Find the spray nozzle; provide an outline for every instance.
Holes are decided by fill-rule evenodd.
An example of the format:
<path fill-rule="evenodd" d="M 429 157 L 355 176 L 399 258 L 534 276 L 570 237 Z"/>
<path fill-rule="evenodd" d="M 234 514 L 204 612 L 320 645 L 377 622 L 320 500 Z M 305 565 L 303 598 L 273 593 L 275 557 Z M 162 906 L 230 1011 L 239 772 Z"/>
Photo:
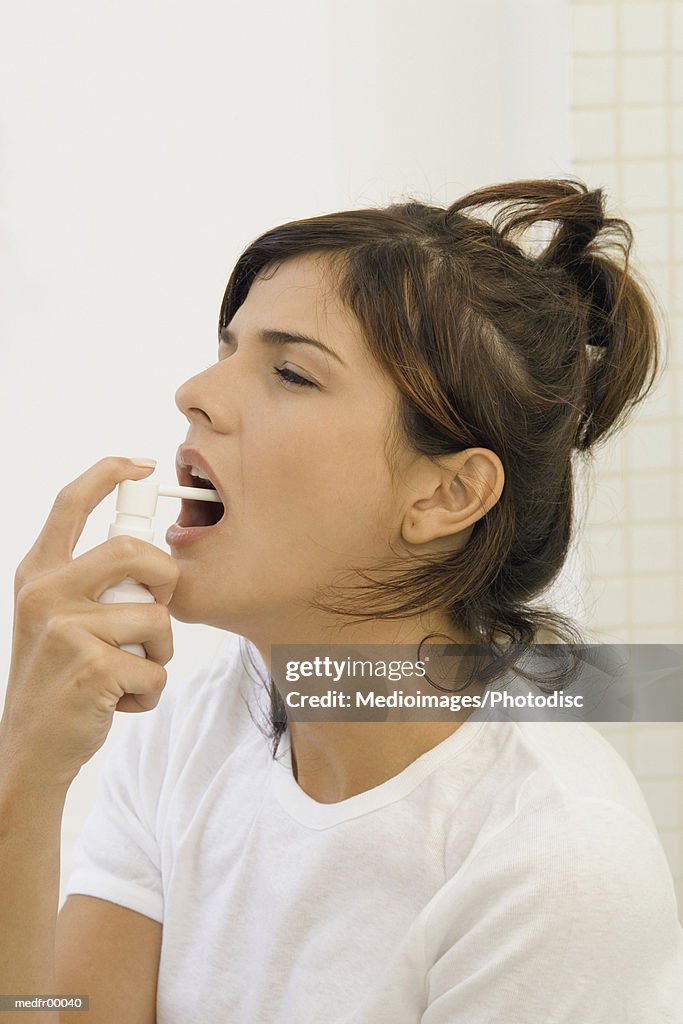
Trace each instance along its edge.
<path fill-rule="evenodd" d="M 139 481 L 125 480 L 118 484 L 116 504 L 116 518 L 109 528 L 109 538 L 123 534 L 136 536 L 153 542 L 153 521 L 156 511 L 158 497 L 172 497 L 184 499 L 220 502 L 220 498 L 216 490 L 201 487 L 169 486 L 145 479 Z"/>

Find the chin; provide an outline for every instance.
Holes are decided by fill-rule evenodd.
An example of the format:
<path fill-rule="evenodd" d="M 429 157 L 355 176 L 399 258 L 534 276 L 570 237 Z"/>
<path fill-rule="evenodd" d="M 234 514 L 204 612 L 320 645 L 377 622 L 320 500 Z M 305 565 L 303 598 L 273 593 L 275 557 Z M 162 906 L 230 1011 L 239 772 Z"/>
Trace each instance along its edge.
<path fill-rule="evenodd" d="M 201 601 L 201 592 L 198 600 L 196 594 L 192 597 L 192 588 L 184 585 L 181 577 L 168 604 L 169 613 L 174 620 L 191 623 L 208 623 L 211 610 Z"/>
<path fill-rule="evenodd" d="M 183 588 L 180 582 L 167 606 L 172 619 L 181 622 L 206 625 L 230 632 L 240 632 L 239 625 L 235 622 L 226 621 L 226 614 L 224 609 L 218 610 L 215 606 L 204 603 L 196 598 L 192 598 L 188 592 L 190 588 Z"/>
<path fill-rule="evenodd" d="M 185 608 L 178 604 L 172 599 L 168 606 L 171 618 L 181 622 L 206 624 L 206 618 L 200 615 L 197 610 Z"/>

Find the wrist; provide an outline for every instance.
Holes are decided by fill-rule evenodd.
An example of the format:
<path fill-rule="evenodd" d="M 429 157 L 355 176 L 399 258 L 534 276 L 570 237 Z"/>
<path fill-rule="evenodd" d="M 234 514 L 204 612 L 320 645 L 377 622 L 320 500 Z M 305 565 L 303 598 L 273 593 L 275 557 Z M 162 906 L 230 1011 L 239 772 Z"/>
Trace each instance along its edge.
<path fill-rule="evenodd" d="M 46 763 L 43 757 L 29 749 L 27 744 L 15 736 L 9 729 L 5 720 L 0 718 L 0 785 L 4 795 L 12 794 L 26 798 L 36 796 L 53 801 L 64 801 L 75 776 L 67 772 L 57 771 Z"/>

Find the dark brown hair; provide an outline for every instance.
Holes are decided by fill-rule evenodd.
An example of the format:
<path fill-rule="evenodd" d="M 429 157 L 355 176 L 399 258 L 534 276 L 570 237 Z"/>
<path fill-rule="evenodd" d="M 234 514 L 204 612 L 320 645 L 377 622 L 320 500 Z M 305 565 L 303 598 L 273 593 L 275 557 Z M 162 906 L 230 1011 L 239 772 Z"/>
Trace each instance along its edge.
<path fill-rule="evenodd" d="M 438 609 L 459 629 L 488 645 L 507 638 L 514 653 L 500 656 L 488 680 L 498 677 L 544 634 L 566 645 L 580 644 L 583 638 L 575 621 L 553 609 L 530 604 L 557 578 L 571 543 L 574 513 L 574 457 L 585 457 L 623 425 L 631 409 L 645 398 L 654 383 L 661 361 L 655 298 L 644 279 L 628 263 L 634 235 L 625 220 L 605 215 L 605 193 L 574 178 L 514 181 L 472 191 L 445 209 L 413 199 L 379 208 L 348 210 L 284 223 L 259 236 L 241 254 L 227 284 L 220 311 L 219 330 L 227 325 L 246 297 L 252 282 L 291 257 L 324 253 L 341 301 L 355 316 L 371 355 L 393 380 L 399 393 L 396 437 L 417 452 L 435 459 L 473 446 L 495 451 L 504 466 L 505 484 L 499 501 L 475 523 L 468 543 L 457 551 L 379 565 L 376 572 L 357 570 L 366 583 L 351 588 L 354 595 L 345 605 L 314 604 L 355 619 L 396 618 Z M 531 255 L 521 244 L 525 230 L 544 221 L 557 224 L 544 250 Z M 271 678 L 269 683 L 273 753 L 286 726 L 286 709 Z M 480 215 L 486 206 L 500 206 L 490 221 Z"/>

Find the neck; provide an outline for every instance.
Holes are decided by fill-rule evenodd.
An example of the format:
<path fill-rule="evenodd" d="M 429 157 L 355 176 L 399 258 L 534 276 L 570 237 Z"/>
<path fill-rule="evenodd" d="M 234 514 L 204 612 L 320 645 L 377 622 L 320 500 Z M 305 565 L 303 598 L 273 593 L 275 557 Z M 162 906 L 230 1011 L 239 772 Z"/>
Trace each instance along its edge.
<path fill-rule="evenodd" d="M 307 795 L 321 803 L 338 802 L 377 786 L 398 774 L 416 759 L 455 732 L 469 715 L 464 711 L 456 716 L 449 713 L 447 721 L 354 721 L 338 720 L 289 721 L 293 768 L 298 784 Z M 251 640 L 260 652 L 268 671 L 272 675 L 271 644 L 276 643 L 319 645 L 321 659 L 327 654 L 325 644 L 403 644 L 412 646 L 411 660 L 416 662 L 418 645 L 427 634 L 438 633 L 425 643 L 421 659 L 428 644 L 467 643 L 471 639 L 440 618 L 423 616 L 416 620 L 385 621 L 337 626 L 336 637 L 332 639 L 333 630 L 328 627 L 313 629 L 310 616 L 304 629 L 287 629 L 287 639 Z M 415 687 L 416 679 L 404 679 L 408 691 Z M 307 692 L 315 692 L 315 681 L 308 680 Z M 428 683 L 421 686 L 422 692 L 435 692 Z M 403 685 L 400 680 L 387 685 L 399 689 Z M 481 687 L 472 686 L 467 693 L 481 692 Z M 460 685 L 451 681 L 448 686 Z"/>
<path fill-rule="evenodd" d="M 332 722 L 310 723 L 293 722 L 289 724 L 292 748 L 292 767 L 299 786 L 310 797 L 320 803 L 336 803 L 380 785 L 397 775 L 415 760 L 454 733 L 465 719 L 464 715 L 462 720 L 445 722 L 405 722 L 387 723 L 365 722 Z"/>

